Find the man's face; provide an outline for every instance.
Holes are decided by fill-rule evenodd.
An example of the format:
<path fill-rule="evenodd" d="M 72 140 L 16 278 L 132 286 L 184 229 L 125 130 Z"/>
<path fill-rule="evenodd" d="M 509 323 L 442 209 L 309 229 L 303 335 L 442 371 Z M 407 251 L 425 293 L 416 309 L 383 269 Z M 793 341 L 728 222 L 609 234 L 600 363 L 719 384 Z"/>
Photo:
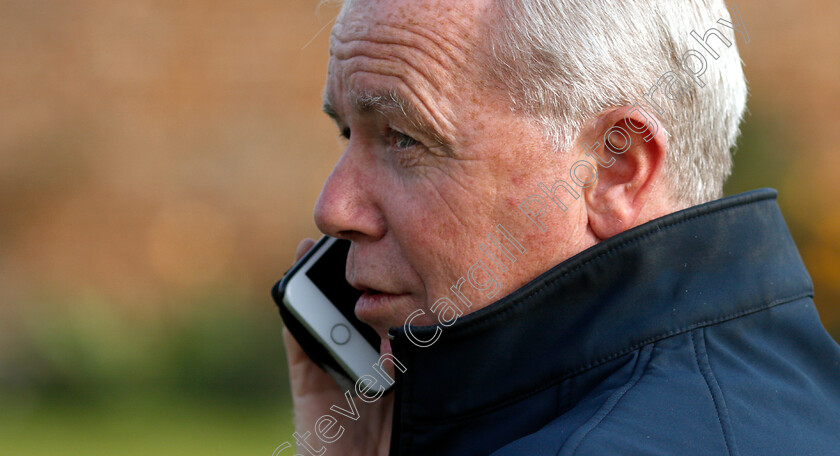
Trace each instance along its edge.
<path fill-rule="evenodd" d="M 551 151 L 536 124 L 510 109 L 504 93 L 487 77 L 486 33 L 494 14 L 486 2 L 457 0 L 404 1 L 358 0 L 346 5 L 332 33 L 325 108 L 347 140 L 346 148 L 324 186 L 315 209 L 315 222 L 324 233 L 352 240 L 345 273 L 350 284 L 367 291 L 356 305 L 356 316 L 373 327 L 383 339 L 382 351 L 388 351 L 387 332 L 391 326 L 401 326 L 416 308 L 426 312 L 412 324 L 436 324 L 437 318 L 430 308 L 436 300 L 445 296 L 469 313 L 501 298 L 559 261 L 584 248 L 585 213 L 577 203 L 551 223 L 549 232 L 543 234 L 517 207 L 528 195 L 538 192 L 537 182 L 555 182 L 575 158 Z M 468 286 L 461 288 L 473 305 L 467 310 L 449 290 L 479 260 L 491 263 L 478 247 L 500 223 L 528 250 L 505 272 L 495 270 L 502 290 L 492 298 Z"/>

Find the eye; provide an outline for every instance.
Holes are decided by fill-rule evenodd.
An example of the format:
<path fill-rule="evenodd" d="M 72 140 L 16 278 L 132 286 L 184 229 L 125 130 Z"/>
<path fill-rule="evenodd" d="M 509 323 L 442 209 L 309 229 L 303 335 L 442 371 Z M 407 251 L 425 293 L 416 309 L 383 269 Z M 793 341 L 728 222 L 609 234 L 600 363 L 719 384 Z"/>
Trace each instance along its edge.
<path fill-rule="evenodd" d="M 351 133 L 350 128 L 344 127 L 346 128 L 341 129 L 340 134 L 339 132 L 339 137 L 344 139 L 349 140 L 351 135 Z"/>
<path fill-rule="evenodd" d="M 394 146 L 399 149 L 407 149 L 418 144 L 418 141 L 411 137 L 400 132 L 394 131 Z"/>

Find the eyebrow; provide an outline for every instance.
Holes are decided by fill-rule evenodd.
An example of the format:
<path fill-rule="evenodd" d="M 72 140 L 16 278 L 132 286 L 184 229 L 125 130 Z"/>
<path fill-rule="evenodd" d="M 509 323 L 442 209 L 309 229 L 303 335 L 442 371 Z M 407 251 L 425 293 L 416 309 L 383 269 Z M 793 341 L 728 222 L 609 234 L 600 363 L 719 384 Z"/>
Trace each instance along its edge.
<path fill-rule="evenodd" d="M 385 117 L 394 116 L 401 116 L 406 119 L 417 129 L 432 137 L 445 151 L 452 142 L 445 139 L 443 135 L 423 118 L 409 101 L 396 91 L 388 91 L 386 92 L 350 92 L 351 105 L 357 113 L 364 114 L 377 113 Z M 341 118 L 330 99 L 329 94 L 325 91 L 323 98 L 322 111 L 340 125 Z"/>

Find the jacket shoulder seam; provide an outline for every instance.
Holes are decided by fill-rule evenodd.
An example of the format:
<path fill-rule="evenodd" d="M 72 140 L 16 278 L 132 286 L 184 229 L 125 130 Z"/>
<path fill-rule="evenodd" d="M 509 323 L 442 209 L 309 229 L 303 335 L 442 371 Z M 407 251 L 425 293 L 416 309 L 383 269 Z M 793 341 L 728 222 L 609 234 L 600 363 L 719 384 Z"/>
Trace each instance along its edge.
<path fill-rule="evenodd" d="M 715 412 L 726 449 L 729 456 L 739 456 L 732 429 L 727 406 L 720 387 L 709 362 L 705 339 L 705 327 L 690 331 L 693 350 L 698 369 L 702 376 L 706 385 L 716 413 Z"/>
<path fill-rule="evenodd" d="M 652 358 L 652 352 L 655 344 L 650 344 L 643 347 L 639 350 L 639 357 L 631 377 L 627 382 L 609 396 L 605 402 L 593 415 L 589 420 L 576 430 L 572 434 L 561 446 L 556 453 L 557 456 L 561 456 L 565 455 L 572 456 L 576 455 L 578 450 L 583 442 L 618 406 L 621 401 L 626 395 L 630 391 L 635 387 L 644 375 Z"/>

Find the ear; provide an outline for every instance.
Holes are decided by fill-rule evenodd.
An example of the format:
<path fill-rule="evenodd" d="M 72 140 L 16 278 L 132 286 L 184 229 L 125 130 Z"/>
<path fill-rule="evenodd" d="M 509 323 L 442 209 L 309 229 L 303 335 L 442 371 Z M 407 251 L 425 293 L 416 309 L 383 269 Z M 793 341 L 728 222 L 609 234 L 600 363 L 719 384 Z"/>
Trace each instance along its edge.
<path fill-rule="evenodd" d="M 659 127 L 660 123 L 653 115 L 638 106 L 613 109 L 602 113 L 585 127 L 579 141 L 588 156 L 599 164 L 597 180 L 584 190 L 584 194 L 589 226 L 595 236 L 600 239 L 606 239 L 647 221 L 647 217 L 639 217 L 646 213 L 652 213 L 650 206 L 658 206 L 659 202 L 651 200 L 659 188 L 664 187 L 662 172 L 667 152 L 667 141 L 665 130 Z"/>

